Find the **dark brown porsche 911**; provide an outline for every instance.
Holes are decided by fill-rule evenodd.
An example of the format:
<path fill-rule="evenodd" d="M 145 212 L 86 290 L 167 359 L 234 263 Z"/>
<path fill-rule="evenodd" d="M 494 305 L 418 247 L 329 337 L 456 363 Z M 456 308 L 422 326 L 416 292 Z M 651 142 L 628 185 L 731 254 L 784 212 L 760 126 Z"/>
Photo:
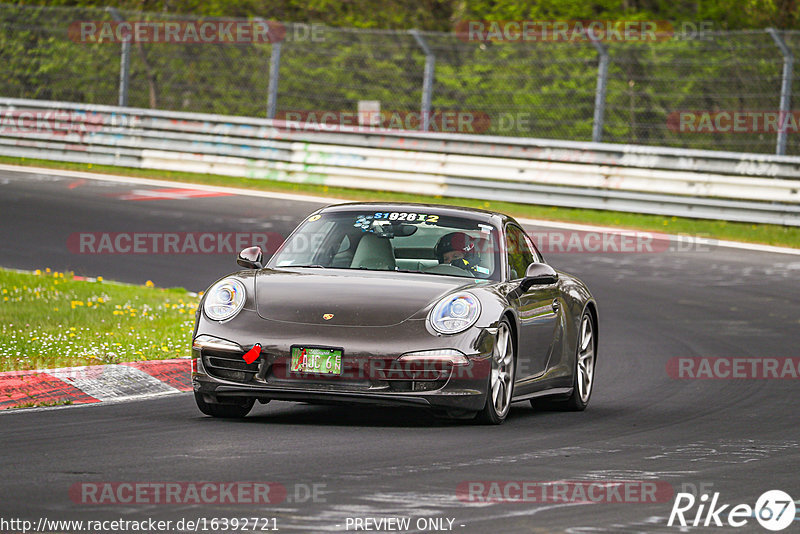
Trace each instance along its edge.
<path fill-rule="evenodd" d="M 577 278 L 550 268 L 517 221 L 505 215 L 473 209 L 418 204 L 352 203 L 325 207 L 306 218 L 265 265 L 259 247 L 242 250 L 237 261 L 244 269 L 215 282 L 205 294 L 199 308 L 193 341 L 193 382 L 196 401 L 203 414 L 219 417 L 244 417 L 256 401 L 280 400 L 349 405 L 362 403 L 424 407 L 444 417 L 476 418 L 492 425 L 505 421 L 511 402 L 529 400 L 535 405 L 545 402 L 571 410 L 584 410 L 591 397 L 597 352 L 597 307 L 587 287 Z"/>

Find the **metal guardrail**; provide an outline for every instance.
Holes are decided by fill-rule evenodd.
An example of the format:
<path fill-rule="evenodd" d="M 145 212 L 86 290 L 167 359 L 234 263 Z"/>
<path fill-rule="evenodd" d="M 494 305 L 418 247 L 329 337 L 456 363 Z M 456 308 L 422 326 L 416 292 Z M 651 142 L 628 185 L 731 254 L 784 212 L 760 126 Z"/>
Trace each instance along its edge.
<path fill-rule="evenodd" d="M 800 226 L 800 157 L 764 155 L 521 138 L 383 130 L 366 127 L 344 127 L 253 118 L 31 100 L 0 98 L 0 155 L 143 168 L 208 173 L 335 186 L 559 206 Z"/>

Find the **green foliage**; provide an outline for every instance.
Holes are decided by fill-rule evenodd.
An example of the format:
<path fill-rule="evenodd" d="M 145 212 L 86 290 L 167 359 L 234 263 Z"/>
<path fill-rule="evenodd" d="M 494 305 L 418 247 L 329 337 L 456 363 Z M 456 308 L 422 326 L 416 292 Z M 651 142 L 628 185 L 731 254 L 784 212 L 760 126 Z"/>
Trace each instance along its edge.
<path fill-rule="evenodd" d="M 800 3 L 794 0 L 508 0 L 280 0 L 266 2 L 255 0 L 113 0 L 101 2 L 88 0 L 52 0 L 48 2 L 33 2 L 41 5 L 90 7 L 113 6 L 126 10 L 219 17 L 259 17 L 287 22 L 317 23 L 331 26 L 369 28 L 419 29 L 441 31 L 448 31 L 456 21 L 473 19 L 484 20 L 592 20 L 596 19 L 625 20 L 712 21 L 717 30 L 774 27 L 788 29 L 800 29 Z"/>
<path fill-rule="evenodd" d="M 422 33 L 436 58 L 432 103 L 434 112 L 456 111 L 486 118 L 475 133 L 576 140 L 591 140 L 599 53 L 589 43 L 527 42 L 465 42 L 452 31 L 455 22 L 470 19 L 507 20 L 672 20 L 676 30 L 780 26 L 797 27 L 798 2 L 791 0 L 719 0 L 712 2 L 649 0 L 568 0 L 388 1 L 284 0 L 270 3 L 184 0 L 146 1 L 121 0 L 115 4 L 124 9 L 139 8 L 152 11 L 121 11 L 126 20 L 170 20 L 198 16 L 253 17 L 325 24 L 308 39 L 308 26 L 286 24 L 289 32 L 282 46 L 277 111 L 356 112 L 359 100 L 379 100 L 383 110 L 407 113 L 420 110 L 425 55 L 408 32 L 378 28 L 417 28 L 441 30 Z M 761 29 L 686 35 L 679 33 L 659 43 L 608 43 L 610 62 L 603 141 L 766 153 L 774 153 L 775 133 L 708 134 L 671 130 L 669 119 L 681 111 L 777 110 L 781 81 L 782 56 L 769 35 Z M 0 80 L 0 96 L 106 104 L 117 103 L 121 44 L 112 42 L 80 43 L 69 39 L 69 23 L 82 20 L 111 21 L 111 13 L 88 2 L 57 1 L 52 3 L 79 7 L 49 7 L 0 4 L 0 58 L 5 74 Z M 250 116 L 265 116 L 268 96 L 268 75 L 272 45 L 256 43 L 225 44 L 138 43 L 131 46 L 129 106 Z M 788 32 L 786 38 L 796 57 L 800 57 L 799 32 Z M 800 154 L 794 135 L 788 144 L 788 154 Z"/>

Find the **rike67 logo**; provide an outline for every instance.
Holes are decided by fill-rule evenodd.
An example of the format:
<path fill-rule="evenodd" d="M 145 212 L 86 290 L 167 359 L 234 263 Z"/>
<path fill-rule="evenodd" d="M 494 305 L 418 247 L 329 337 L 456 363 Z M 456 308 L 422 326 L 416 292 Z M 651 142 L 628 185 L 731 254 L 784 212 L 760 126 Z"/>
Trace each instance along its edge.
<path fill-rule="evenodd" d="M 709 494 L 703 494 L 697 499 L 692 493 L 677 493 L 668 522 L 668 526 L 693 527 L 728 526 L 736 528 L 746 526 L 754 517 L 763 528 L 772 531 L 780 531 L 786 529 L 794 522 L 796 514 L 796 504 L 789 494 L 780 490 L 771 490 L 762 494 L 757 500 L 754 508 L 748 504 L 729 505 L 719 503 L 720 492 L 715 492 L 709 501 Z"/>

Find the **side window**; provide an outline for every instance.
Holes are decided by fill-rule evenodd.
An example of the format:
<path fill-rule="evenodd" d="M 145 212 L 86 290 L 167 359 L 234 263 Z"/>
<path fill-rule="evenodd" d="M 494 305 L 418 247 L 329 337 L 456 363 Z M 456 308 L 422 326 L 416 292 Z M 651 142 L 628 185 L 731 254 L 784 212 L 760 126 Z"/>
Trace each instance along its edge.
<path fill-rule="evenodd" d="M 508 261 L 510 272 L 510 278 L 515 279 L 522 278 L 525 274 L 528 265 L 538 260 L 536 256 L 531 249 L 527 238 L 523 231 L 518 227 L 514 225 L 508 225 L 506 229 L 506 241 Z"/>
<path fill-rule="evenodd" d="M 524 237 L 529 248 L 532 252 L 534 259 L 533 261 L 539 263 L 544 263 L 544 259 L 541 253 L 538 248 L 527 234 L 523 233 Z"/>

